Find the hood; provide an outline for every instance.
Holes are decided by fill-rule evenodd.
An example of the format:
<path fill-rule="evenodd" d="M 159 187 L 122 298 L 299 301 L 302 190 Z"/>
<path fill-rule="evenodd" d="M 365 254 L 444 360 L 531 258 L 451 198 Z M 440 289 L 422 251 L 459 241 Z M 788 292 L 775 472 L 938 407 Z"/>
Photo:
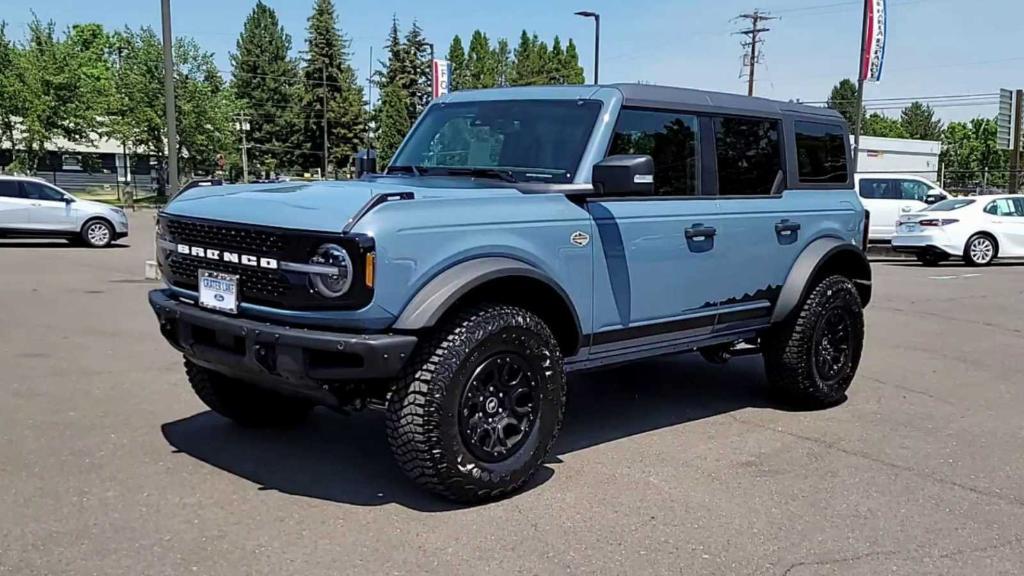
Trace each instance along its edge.
<path fill-rule="evenodd" d="M 365 180 L 211 186 L 192 189 L 178 196 L 163 209 L 166 214 L 180 216 L 273 227 L 328 232 L 340 232 L 351 217 L 375 194 L 413 191 L 417 200 L 430 198 L 463 197 L 484 194 L 517 195 L 519 191 L 487 181 L 464 178 L 434 178 L 382 177 Z"/>

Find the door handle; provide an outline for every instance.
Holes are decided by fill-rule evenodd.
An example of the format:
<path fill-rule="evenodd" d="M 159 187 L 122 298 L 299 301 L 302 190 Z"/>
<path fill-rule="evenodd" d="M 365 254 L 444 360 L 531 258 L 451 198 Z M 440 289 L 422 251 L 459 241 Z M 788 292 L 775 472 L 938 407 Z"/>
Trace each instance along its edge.
<path fill-rule="evenodd" d="M 793 222 L 788 220 L 783 220 L 775 223 L 775 230 L 777 234 L 790 234 L 798 231 L 801 229 L 801 225 L 797 222 Z"/>
<path fill-rule="evenodd" d="M 32 202 L 34 203 L 30 203 L 30 206 L 34 207 L 38 207 L 42 206 L 42 204 L 37 202 Z"/>
<path fill-rule="evenodd" d="M 684 230 L 685 239 L 694 240 L 699 240 L 707 238 L 713 238 L 717 233 L 716 228 L 709 226 L 705 226 L 701 224 L 696 224 L 691 227 Z"/>

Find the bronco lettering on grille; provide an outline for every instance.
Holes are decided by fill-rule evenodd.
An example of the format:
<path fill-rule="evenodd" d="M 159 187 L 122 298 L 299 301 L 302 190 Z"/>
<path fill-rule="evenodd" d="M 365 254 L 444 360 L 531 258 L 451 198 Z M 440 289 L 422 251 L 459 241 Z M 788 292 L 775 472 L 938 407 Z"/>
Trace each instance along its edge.
<path fill-rule="evenodd" d="M 278 262 L 276 259 L 243 254 L 182 244 L 177 244 L 177 251 L 179 254 L 236 264 L 258 268 L 271 269 L 278 269 Z"/>

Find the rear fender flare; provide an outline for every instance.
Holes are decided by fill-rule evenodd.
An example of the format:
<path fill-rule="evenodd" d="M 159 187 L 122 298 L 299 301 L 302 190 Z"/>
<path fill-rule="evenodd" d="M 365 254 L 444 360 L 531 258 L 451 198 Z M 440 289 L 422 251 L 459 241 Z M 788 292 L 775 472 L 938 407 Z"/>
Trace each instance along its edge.
<path fill-rule="evenodd" d="M 791 269 L 781 290 L 771 319 L 772 323 L 784 321 L 808 295 L 811 288 L 811 283 L 829 262 L 836 262 L 836 258 L 848 260 L 843 271 L 857 286 L 863 305 L 867 306 L 871 292 L 871 274 L 870 265 L 863 251 L 859 246 L 837 238 L 828 237 L 815 240 L 803 250 Z"/>

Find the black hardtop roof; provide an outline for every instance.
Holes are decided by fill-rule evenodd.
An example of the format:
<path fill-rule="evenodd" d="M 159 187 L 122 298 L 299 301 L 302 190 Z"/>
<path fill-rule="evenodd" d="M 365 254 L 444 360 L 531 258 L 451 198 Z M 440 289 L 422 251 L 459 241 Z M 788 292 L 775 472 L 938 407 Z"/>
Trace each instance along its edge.
<path fill-rule="evenodd" d="M 769 114 L 775 116 L 796 115 L 837 122 L 846 124 L 843 116 L 833 109 L 727 93 L 645 84 L 614 84 L 608 86 L 618 90 L 623 94 L 625 106 L 656 108 L 687 109 L 697 111 L 730 113 L 731 114 Z"/>

